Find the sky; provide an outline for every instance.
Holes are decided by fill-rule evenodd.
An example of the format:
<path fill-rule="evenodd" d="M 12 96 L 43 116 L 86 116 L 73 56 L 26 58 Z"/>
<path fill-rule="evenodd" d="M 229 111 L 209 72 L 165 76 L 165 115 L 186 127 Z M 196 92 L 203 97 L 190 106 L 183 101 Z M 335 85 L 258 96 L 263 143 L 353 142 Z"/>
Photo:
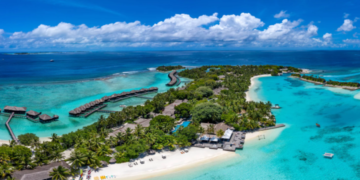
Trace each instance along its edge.
<path fill-rule="evenodd" d="M 250 49 L 281 50 L 323 50 L 358 50 L 360 46 L 360 20 L 360 0 L 300 0 L 296 1 L 282 0 L 253 0 L 249 1 L 233 0 L 152 0 L 134 0 L 130 1 L 118 0 L 27 0 L 0 0 L 0 52 L 37 51 L 84 51 L 129 50 L 245 50 Z"/>

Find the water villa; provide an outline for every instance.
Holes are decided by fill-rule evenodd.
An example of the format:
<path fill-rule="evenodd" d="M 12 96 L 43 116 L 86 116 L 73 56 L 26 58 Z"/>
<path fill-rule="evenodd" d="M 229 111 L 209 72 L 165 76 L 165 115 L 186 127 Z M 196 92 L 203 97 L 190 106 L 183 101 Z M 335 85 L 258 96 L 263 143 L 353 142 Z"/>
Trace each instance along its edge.
<path fill-rule="evenodd" d="M 31 110 L 27 112 L 26 111 L 26 115 L 29 117 L 33 118 L 34 119 L 38 117 L 41 113 L 40 111 L 40 113 L 32 110 Z"/>
<path fill-rule="evenodd" d="M 168 78 L 169 77 L 171 81 L 165 85 L 170 86 L 174 86 L 176 83 L 176 85 L 180 84 L 181 81 L 180 80 L 176 75 L 177 75 L 177 71 L 175 70 L 174 70 L 168 74 Z"/>
<path fill-rule="evenodd" d="M 123 92 L 119 94 L 114 94 L 110 96 L 105 96 L 100 99 L 91 102 L 74 109 L 69 112 L 69 115 L 76 117 L 87 117 L 95 112 L 104 112 L 100 110 L 108 105 L 103 103 L 108 102 L 114 102 L 122 100 L 126 98 L 135 97 L 140 97 L 140 95 L 145 95 L 143 94 L 157 92 L 159 88 L 155 87 L 152 87 L 148 89 L 143 88 L 139 90 L 133 90 L 129 92 Z M 111 112 L 113 111 L 108 111 Z"/>
<path fill-rule="evenodd" d="M 52 117 L 46 114 L 43 114 L 39 116 L 40 122 L 45 123 L 50 122 L 59 118 L 60 117 L 56 115 L 52 115 L 54 116 Z"/>
<path fill-rule="evenodd" d="M 276 105 L 271 107 L 273 109 L 280 109 L 281 108 L 278 104 L 274 104 Z"/>
<path fill-rule="evenodd" d="M 8 106 L 5 106 L 4 111 L 5 112 L 10 113 L 14 112 L 16 114 L 25 114 L 27 108 L 25 107 Z"/>

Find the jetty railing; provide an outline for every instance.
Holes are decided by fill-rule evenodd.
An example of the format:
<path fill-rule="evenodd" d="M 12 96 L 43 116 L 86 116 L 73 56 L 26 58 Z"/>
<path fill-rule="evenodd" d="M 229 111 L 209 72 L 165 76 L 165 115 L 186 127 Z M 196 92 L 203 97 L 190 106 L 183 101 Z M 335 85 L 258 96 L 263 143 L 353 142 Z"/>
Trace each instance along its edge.
<path fill-rule="evenodd" d="M 14 141 L 18 142 L 18 140 L 12 130 L 9 124 L 9 123 L 14 116 L 14 114 L 16 113 L 12 112 L 5 124 L 11 136 Z"/>

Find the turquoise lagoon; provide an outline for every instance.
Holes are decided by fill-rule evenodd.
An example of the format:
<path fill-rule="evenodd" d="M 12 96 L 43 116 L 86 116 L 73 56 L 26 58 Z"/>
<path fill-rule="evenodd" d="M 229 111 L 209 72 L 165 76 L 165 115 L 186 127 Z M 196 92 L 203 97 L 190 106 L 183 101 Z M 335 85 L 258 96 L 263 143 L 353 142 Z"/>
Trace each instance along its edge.
<path fill-rule="evenodd" d="M 120 93 L 124 91 L 129 91 L 136 89 L 155 87 L 159 87 L 159 92 L 166 92 L 170 87 L 164 85 L 170 81 L 166 73 L 151 71 L 142 73 L 128 74 L 121 76 L 115 76 L 94 80 L 88 80 L 73 82 L 38 84 L 0 86 L 0 106 L 1 110 L 5 105 L 26 107 L 30 110 L 34 110 L 40 112 L 51 115 L 55 114 L 59 116 L 59 120 L 49 123 L 44 124 L 40 123 L 36 123 L 23 118 L 13 118 L 10 125 L 16 135 L 27 133 L 33 133 L 41 137 L 48 137 L 53 133 L 60 135 L 73 131 L 96 122 L 101 115 L 107 116 L 109 114 L 95 113 L 87 118 L 81 118 L 69 117 L 68 112 L 73 109 L 91 101 L 98 99 L 106 95 L 110 95 L 114 93 Z M 133 97 L 116 103 L 111 103 L 104 109 L 111 110 L 121 110 L 120 105 L 139 105 L 144 103 L 147 99 Z M 0 139 L 7 140 L 11 138 L 5 126 L 0 126 Z M 0 115 L 0 124 L 5 124 L 8 117 Z M 189 80 L 181 78 L 182 82 L 181 86 Z M 145 95 L 150 97 L 155 95 L 156 93 Z"/>
<path fill-rule="evenodd" d="M 297 180 L 324 179 L 360 179 L 360 137 L 360 120 L 359 116 L 360 108 L 359 91 L 350 91 L 341 89 L 324 87 L 301 81 L 297 79 L 289 77 L 289 73 L 278 77 L 264 77 L 257 79 L 257 85 L 250 89 L 250 95 L 253 100 L 270 101 L 274 104 L 279 104 L 282 109 L 272 111 L 276 118 L 278 123 L 282 123 L 286 124 L 286 128 L 282 129 L 272 130 L 265 140 L 256 140 L 249 143 L 245 144 L 244 149 L 236 151 L 238 158 L 226 159 L 183 171 L 155 178 L 158 179 L 172 179 L 217 180 L 248 179 L 263 180 L 274 179 L 278 180 L 293 179 Z M 326 152 L 335 153 L 334 159 L 327 159 L 322 156 Z M 314 123 L 319 123 L 322 128 L 317 128 Z"/>

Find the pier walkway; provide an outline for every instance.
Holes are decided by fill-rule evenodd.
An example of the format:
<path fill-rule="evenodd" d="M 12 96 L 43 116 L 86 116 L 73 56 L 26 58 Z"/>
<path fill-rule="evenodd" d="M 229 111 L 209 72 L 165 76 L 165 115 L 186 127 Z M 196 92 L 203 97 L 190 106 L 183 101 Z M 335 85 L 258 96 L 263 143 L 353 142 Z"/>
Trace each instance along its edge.
<path fill-rule="evenodd" d="M 98 111 L 103 108 L 107 106 L 107 104 L 104 104 L 100 106 L 84 114 L 84 116 L 85 118 L 89 116 L 95 112 Z"/>
<path fill-rule="evenodd" d="M 180 80 L 176 75 L 177 75 L 177 71 L 175 70 L 174 70 L 168 74 L 168 78 L 169 77 L 171 81 L 165 85 L 169 86 L 172 86 L 180 84 L 181 81 Z"/>
<path fill-rule="evenodd" d="M 154 99 L 152 97 L 148 97 L 137 95 L 139 96 L 133 96 L 136 97 L 146 99 Z"/>
<path fill-rule="evenodd" d="M 99 110 L 96 112 L 105 113 L 110 113 L 121 112 L 119 111 L 105 110 L 104 110 Z"/>
<path fill-rule="evenodd" d="M 14 114 L 16 113 L 12 112 L 5 124 L 11 136 L 14 141 L 18 142 L 18 140 L 14 133 L 13 132 L 10 126 L 9 125 L 9 124 L 11 120 L 14 116 Z"/>

